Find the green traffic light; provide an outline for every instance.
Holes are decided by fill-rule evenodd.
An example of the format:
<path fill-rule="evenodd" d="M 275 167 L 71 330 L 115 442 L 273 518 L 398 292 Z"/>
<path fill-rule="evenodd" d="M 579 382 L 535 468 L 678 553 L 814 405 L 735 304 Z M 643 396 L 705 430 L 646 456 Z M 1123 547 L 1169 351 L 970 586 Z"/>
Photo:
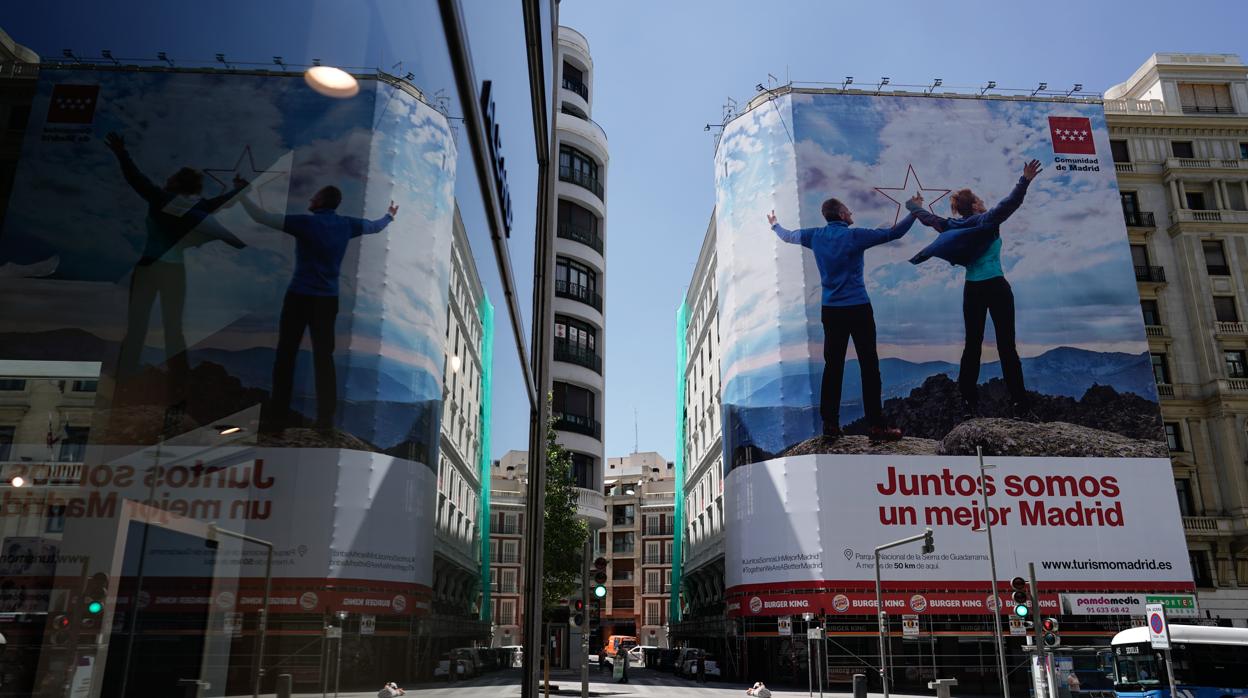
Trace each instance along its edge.
<path fill-rule="evenodd" d="M 1029 607 L 1025 604 L 1017 604 L 1014 611 L 1017 616 L 1024 618 L 1028 616 L 1030 612 Z"/>
<path fill-rule="evenodd" d="M 606 587 L 602 585 L 597 585 L 594 590 L 594 593 L 597 598 L 604 598 L 607 593 Z"/>
<path fill-rule="evenodd" d="M 98 601 L 93 601 L 88 604 L 87 609 L 90 614 L 98 614 L 102 611 L 103 607 L 102 603 Z"/>

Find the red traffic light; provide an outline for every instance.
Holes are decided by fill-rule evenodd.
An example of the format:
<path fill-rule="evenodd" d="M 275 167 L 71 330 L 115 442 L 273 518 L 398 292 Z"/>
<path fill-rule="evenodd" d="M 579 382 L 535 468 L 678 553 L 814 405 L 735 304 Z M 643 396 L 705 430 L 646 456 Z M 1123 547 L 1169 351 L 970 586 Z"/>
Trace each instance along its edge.
<path fill-rule="evenodd" d="M 1020 576 L 1016 576 L 1011 581 L 1011 589 L 1016 592 L 1026 592 L 1027 583 L 1025 579 Z"/>
<path fill-rule="evenodd" d="M 608 560 L 604 557 L 599 557 L 594 560 L 594 569 L 601 571 L 605 570 L 608 564 Z"/>
<path fill-rule="evenodd" d="M 57 615 L 53 621 L 53 628 L 57 630 L 63 630 L 69 628 L 71 621 L 66 615 Z"/>
<path fill-rule="evenodd" d="M 573 603 L 573 610 L 578 613 L 583 611 L 585 605 L 583 599 L 576 599 Z"/>
<path fill-rule="evenodd" d="M 1042 622 L 1042 629 L 1047 633 L 1054 633 L 1058 631 L 1059 625 L 1058 621 L 1054 618 L 1045 618 Z"/>

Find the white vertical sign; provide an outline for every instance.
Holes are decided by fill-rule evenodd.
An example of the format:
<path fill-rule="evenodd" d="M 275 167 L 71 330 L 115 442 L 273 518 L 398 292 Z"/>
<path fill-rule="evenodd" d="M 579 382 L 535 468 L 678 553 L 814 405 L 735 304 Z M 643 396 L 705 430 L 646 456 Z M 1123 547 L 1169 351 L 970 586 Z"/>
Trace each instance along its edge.
<path fill-rule="evenodd" d="M 788 616 L 782 616 L 777 619 L 777 624 L 778 634 L 782 636 L 792 636 L 792 619 Z"/>
<path fill-rule="evenodd" d="M 359 631 L 360 635 L 373 635 L 375 632 L 375 615 L 362 615 L 360 619 Z"/>
<path fill-rule="evenodd" d="M 1146 616 L 1150 642 L 1153 649 L 1170 650 L 1170 639 L 1167 620 L 1166 619 L 1164 605 L 1159 603 L 1146 605 Z"/>

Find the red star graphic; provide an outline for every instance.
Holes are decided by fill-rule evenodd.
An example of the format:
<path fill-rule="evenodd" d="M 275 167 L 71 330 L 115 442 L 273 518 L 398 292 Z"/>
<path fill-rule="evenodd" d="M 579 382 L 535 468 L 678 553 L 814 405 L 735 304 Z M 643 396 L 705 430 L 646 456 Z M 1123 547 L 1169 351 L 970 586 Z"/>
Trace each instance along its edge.
<path fill-rule="evenodd" d="M 223 192 L 230 190 L 233 186 L 233 176 L 241 176 L 250 183 L 250 189 L 255 192 L 260 204 L 264 207 L 263 192 L 263 187 L 278 179 L 283 175 L 288 175 L 289 171 L 263 170 L 257 168 L 254 161 L 254 156 L 248 144 L 243 149 L 232 168 L 204 168 L 203 173 L 221 186 Z M 244 172 L 244 160 L 248 171 Z M 213 173 L 221 173 L 221 178 Z M 229 181 L 223 178 L 228 176 Z"/>
<path fill-rule="evenodd" d="M 900 217 L 900 213 L 905 201 L 909 199 L 913 190 L 923 194 L 928 209 L 934 213 L 933 205 L 950 193 L 951 189 L 929 188 L 923 187 L 912 164 L 908 164 L 905 178 L 902 187 L 875 187 L 873 190 L 897 204 L 897 209 L 895 215 L 894 226 Z M 929 199 L 926 192 L 940 192 L 939 196 Z M 901 198 L 895 198 L 887 192 L 900 192 Z M 913 177 L 916 186 L 911 187 L 910 182 Z"/>

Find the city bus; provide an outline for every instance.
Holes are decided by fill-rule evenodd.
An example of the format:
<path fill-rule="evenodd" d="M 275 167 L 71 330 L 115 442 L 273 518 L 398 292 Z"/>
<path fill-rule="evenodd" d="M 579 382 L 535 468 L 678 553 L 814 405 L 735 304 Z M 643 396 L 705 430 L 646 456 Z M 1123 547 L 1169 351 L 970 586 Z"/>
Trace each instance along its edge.
<path fill-rule="evenodd" d="M 1152 649 L 1147 626 L 1137 627 L 1119 632 L 1110 643 L 1113 656 L 1115 695 L 1119 698 L 1223 698 L 1248 695 L 1248 628 L 1236 628 L 1178 625 L 1171 624 L 1169 628 L 1172 650 L 1174 681 L 1178 696 L 1171 697 L 1164 652 Z"/>

